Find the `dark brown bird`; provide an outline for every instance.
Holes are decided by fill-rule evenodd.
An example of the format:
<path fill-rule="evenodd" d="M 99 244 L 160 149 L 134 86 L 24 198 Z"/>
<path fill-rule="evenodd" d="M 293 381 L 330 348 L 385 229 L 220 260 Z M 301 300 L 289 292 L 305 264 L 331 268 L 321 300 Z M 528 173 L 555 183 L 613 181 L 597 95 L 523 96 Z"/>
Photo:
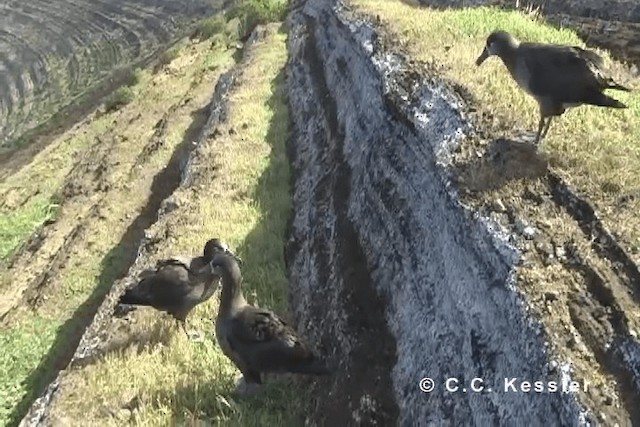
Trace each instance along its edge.
<path fill-rule="evenodd" d="M 207 241 L 204 247 L 203 256 L 193 258 L 183 257 L 177 257 L 161 260 L 156 263 L 155 269 L 146 270 L 140 276 L 141 280 L 134 286 L 126 290 L 119 300 L 119 304 L 127 305 L 150 306 L 162 311 L 169 313 L 189 336 L 186 327 L 186 319 L 191 310 L 197 305 L 209 299 L 217 289 L 221 277 L 215 274 L 209 264 L 216 254 L 225 253 L 241 261 L 226 245 L 216 238 Z"/>
<path fill-rule="evenodd" d="M 567 108 L 587 104 L 596 106 L 616 108 L 628 108 L 625 104 L 604 94 L 604 89 L 630 90 L 614 81 L 604 70 L 604 61 L 599 55 L 592 51 L 573 46 L 536 43 L 521 43 L 506 31 L 496 31 L 488 36 L 484 50 L 475 62 L 478 67 L 489 57 L 495 55 L 500 57 L 510 74 L 521 88 L 536 99 L 539 105 L 540 117 L 535 144 L 545 137 L 553 116 L 561 116 Z"/>
<path fill-rule="evenodd" d="M 221 253 L 216 255 L 211 263 L 212 270 L 222 278 L 222 289 L 220 305 L 216 322 L 216 333 L 219 344 L 224 354 L 229 358 L 243 374 L 245 386 L 259 386 L 262 382 L 261 373 L 291 373 L 321 375 L 330 374 L 330 369 L 316 357 L 305 342 L 297 335 L 296 331 L 270 310 L 257 308 L 248 304 L 241 291 L 242 278 L 239 266 L 235 259 L 227 254 Z"/>

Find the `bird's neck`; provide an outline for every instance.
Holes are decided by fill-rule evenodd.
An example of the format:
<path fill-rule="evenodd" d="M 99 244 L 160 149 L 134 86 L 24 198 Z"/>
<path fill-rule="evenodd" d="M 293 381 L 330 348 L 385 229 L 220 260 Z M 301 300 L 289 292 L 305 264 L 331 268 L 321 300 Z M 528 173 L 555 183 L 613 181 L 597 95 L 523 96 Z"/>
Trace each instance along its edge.
<path fill-rule="evenodd" d="M 516 69 L 516 62 L 517 58 L 518 44 L 514 43 L 503 48 L 503 49 L 499 56 L 509 71 L 513 74 Z"/>
<path fill-rule="evenodd" d="M 242 283 L 242 278 L 238 276 L 234 277 L 226 272 L 222 278 L 223 283 L 221 297 L 220 310 L 226 312 L 231 310 L 236 307 L 245 305 L 246 301 L 243 295 L 241 287 Z"/>

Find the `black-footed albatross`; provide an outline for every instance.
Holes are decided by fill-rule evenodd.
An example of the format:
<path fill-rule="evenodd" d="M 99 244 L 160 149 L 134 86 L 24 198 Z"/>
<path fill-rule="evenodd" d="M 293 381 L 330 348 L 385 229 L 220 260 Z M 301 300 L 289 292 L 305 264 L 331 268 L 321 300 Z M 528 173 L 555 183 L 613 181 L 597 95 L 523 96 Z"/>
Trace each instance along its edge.
<path fill-rule="evenodd" d="M 223 253 L 227 254 L 241 262 L 240 258 L 235 255 L 219 238 L 207 240 L 202 256 L 191 258 L 181 256 L 160 260 L 156 264 L 155 269 L 148 269 L 141 273 L 139 282 L 126 290 L 119 300 L 119 304 L 125 305 L 150 306 L 158 310 L 166 312 L 173 316 L 179 326 L 189 336 L 186 326 L 186 318 L 193 308 L 199 304 L 209 299 L 217 289 L 220 279 L 212 270 L 210 263 L 216 254 Z M 201 334 L 196 333 L 196 338 Z"/>
<path fill-rule="evenodd" d="M 494 55 L 500 57 L 510 74 L 521 88 L 536 99 L 539 105 L 540 117 L 535 142 L 536 146 L 546 135 L 553 117 L 562 115 L 566 109 L 585 104 L 604 107 L 619 108 L 628 108 L 625 104 L 604 94 L 604 89 L 630 90 L 614 81 L 604 70 L 604 60 L 593 51 L 574 46 L 537 43 L 521 43 L 510 34 L 504 31 L 495 31 L 488 36 L 484 50 L 475 62 L 479 67 L 487 58 Z"/>
<path fill-rule="evenodd" d="M 216 254 L 211 263 L 212 269 L 221 277 L 222 285 L 220 304 L 215 329 L 218 342 L 224 354 L 233 362 L 243 375 L 244 383 L 238 386 L 237 392 L 244 393 L 254 392 L 262 382 L 261 373 L 290 373 L 320 375 L 330 374 L 332 370 L 312 352 L 307 343 L 301 339 L 293 328 L 272 311 L 255 307 L 248 304 L 242 293 L 242 277 L 240 269 L 235 259 L 227 254 Z"/>

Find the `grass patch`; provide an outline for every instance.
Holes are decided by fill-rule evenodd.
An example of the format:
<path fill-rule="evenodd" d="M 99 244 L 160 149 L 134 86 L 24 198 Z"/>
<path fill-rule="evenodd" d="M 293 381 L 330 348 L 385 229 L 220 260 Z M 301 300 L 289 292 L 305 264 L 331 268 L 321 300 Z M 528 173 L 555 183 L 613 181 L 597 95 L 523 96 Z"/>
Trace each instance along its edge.
<path fill-rule="evenodd" d="M 20 404 L 24 391 L 23 380 L 33 371 L 37 368 L 43 356 L 41 349 L 54 339 L 59 323 L 35 316 L 16 327 L 0 333 L 0 346 L 3 350 L 0 354 L 0 420 L 4 426 L 10 418 L 15 406 Z"/>
<path fill-rule="evenodd" d="M 170 64 L 171 62 L 179 56 L 180 51 L 181 47 L 179 46 L 173 46 L 173 47 L 165 51 L 161 56 L 159 60 L 159 65 L 161 66 Z"/>
<path fill-rule="evenodd" d="M 135 96 L 133 90 L 128 86 L 122 86 L 115 91 L 107 97 L 104 104 L 105 112 L 110 112 L 115 111 L 123 106 L 128 104 L 134 100 Z"/>
<path fill-rule="evenodd" d="M 178 189 L 175 195 L 181 206 L 153 226 L 152 233 L 161 235 L 170 228 L 172 237 L 163 244 L 149 261 L 181 253 L 198 254 L 207 238 L 218 236 L 229 242 L 245 261 L 243 269 L 245 291 L 250 301 L 286 314 L 287 306 L 287 283 L 284 250 L 287 220 L 291 209 L 289 162 L 285 152 L 289 124 L 283 68 L 286 62 L 286 35 L 276 31 L 276 26 L 271 26 L 269 35 L 250 48 L 249 57 L 229 98 L 228 120 L 199 150 L 192 171 L 195 180 L 191 187 Z M 206 340 L 202 343 L 187 342 L 182 332 L 173 328 L 173 322 L 154 310 L 138 309 L 135 322 L 129 324 L 124 342 L 94 364 L 73 372 L 65 381 L 54 414 L 72 419 L 80 416 L 92 423 L 103 425 L 120 425 L 128 423 L 143 425 L 221 424 L 242 426 L 303 425 L 303 416 L 294 402 L 299 402 L 300 389 L 293 383 L 279 381 L 268 385 L 257 399 L 237 400 L 230 395 L 238 371 L 221 352 L 213 334 L 213 322 L 219 301 L 216 294 L 210 302 L 197 307 L 188 320 L 189 327 L 205 332 Z M 116 321 L 112 327 L 118 331 L 123 324 Z"/>
<path fill-rule="evenodd" d="M 400 1 L 374 0 L 350 0 L 354 6 L 372 16 L 379 15 L 384 25 L 398 42 L 416 59 L 435 65 L 441 77 L 466 89 L 477 99 L 475 107 L 496 117 L 500 127 L 498 136 L 513 136 L 513 128 L 529 132 L 536 131 L 539 117 L 537 103 L 516 85 L 499 59 L 490 57 L 479 69 L 475 64 L 475 60 L 482 50 L 488 34 L 497 29 L 509 31 L 521 40 L 585 46 L 576 33 L 568 29 L 559 29 L 541 22 L 531 14 L 488 7 L 440 10 L 413 7 Z M 601 212 L 610 213 L 609 224 L 636 241 L 640 234 L 640 222 L 635 214 L 640 206 L 637 198 L 628 204 L 628 210 L 622 211 L 610 209 L 621 195 L 634 194 L 640 187 L 640 143 L 640 98 L 634 93 L 611 91 L 612 95 L 629 106 L 628 110 L 617 110 L 586 106 L 569 110 L 560 118 L 555 118 L 546 139 L 541 143 L 541 149 L 550 153 L 553 166 L 570 182 L 589 195 Z M 618 80 L 636 87 L 620 65 L 611 62 L 608 53 L 599 51 L 611 67 Z"/>
<path fill-rule="evenodd" d="M 248 36 L 255 26 L 284 20 L 288 10 L 288 0 L 240 0 L 227 14 L 228 19 L 238 18 L 239 22 L 239 33 L 243 36 Z"/>
<path fill-rule="evenodd" d="M 173 66 L 172 73 L 152 75 L 147 71 L 138 72 L 139 84 L 126 88 L 133 97 L 128 105 L 84 123 L 62 135 L 34 157 L 30 163 L 0 183 L 0 199 L 9 212 L 23 212 L 17 218 L 37 218 L 37 222 L 8 218 L 2 225 L 3 238 L 19 223 L 25 223 L 23 236 L 47 215 L 54 215 L 47 201 L 63 187 L 73 194 L 66 198 L 55 225 L 49 229 L 42 247 L 31 256 L 19 256 L 14 259 L 14 268 L 1 270 L 2 282 L 10 285 L 0 288 L 0 308 L 16 295 L 15 289 L 24 289 L 31 280 L 49 271 L 50 277 L 37 292 L 38 303 L 29 309 L 15 311 L 0 327 L 0 346 L 4 352 L 0 359 L 0 425 L 16 425 L 33 400 L 75 349 L 75 342 L 93 314 L 95 309 L 116 278 L 125 273 L 138 245 L 135 221 L 140 217 L 153 191 L 159 191 L 154 180 L 168 164 L 176 147 L 185 141 L 191 142 L 195 117 L 208 103 L 218 77 L 233 63 L 232 50 L 211 49 L 208 43 L 199 43 L 181 51 Z M 152 138 L 162 117 L 167 121 L 167 130 L 160 143 Z M 62 265 L 58 268 L 50 262 L 64 244 Z M 83 225 L 73 239 L 66 239 L 78 225 Z M 216 65 L 216 72 L 207 72 L 206 63 Z"/>
<path fill-rule="evenodd" d="M 200 39 L 208 39 L 215 35 L 223 32 L 225 28 L 226 24 L 226 20 L 222 15 L 217 15 L 206 19 L 199 22 L 196 28 L 192 37 L 196 37 Z"/>
<path fill-rule="evenodd" d="M 201 40 L 212 39 L 215 45 L 223 45 L 244 39 L 249 36 L 250 32 L 258 25 L 264 25 L 270 23 L 283 21 L 287 15 L 289 0 L 238 0 L 225 15 L 216 15 L 205 19 L 199 22 L 196 27 L 191 36 L 192 39 L 196 38 Z"/>
<path fill-rule="evenodd" d="M 52 200 L 44 198 L 37 198 L 24 205 L 17 209 L 8 211 L 0 211 L 0 261 L 4 261 L 12 257 L 16 249 L 40 226 L 46 221 L 55 218 L 58 211 L 59 205 Z"/>

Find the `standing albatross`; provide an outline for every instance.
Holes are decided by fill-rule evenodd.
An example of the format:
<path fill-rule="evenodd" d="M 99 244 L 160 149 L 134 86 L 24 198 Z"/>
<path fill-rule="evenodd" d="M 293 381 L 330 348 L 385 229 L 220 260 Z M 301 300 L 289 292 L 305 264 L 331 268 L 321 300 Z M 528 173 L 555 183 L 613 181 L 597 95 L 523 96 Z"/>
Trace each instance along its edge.
<path fill-rule="evenodd" d="M 242 373 L 245 387 L 259 386 L 262 382 L 261 373 L 292 373 L 318 375 L 330 374 L 330 369 L 316 357 L 306 343 L 297 335 L 296 331 L 270 310 L 257 308 L 248 304 L 241 291 L 242 278 L 239 266 L 235 259 L 227 254 L 221 253 L 215 256 L 211 263 L 212 270 L 221 277 L 222 289 L 220 304 L 215 327 L 217 339 L 223 352 L 236 366 Z"/>
<path fill-rule="evenodd" d="M 536 43 L 520 43 L 515 37 L 504 31 L 495 31 L 488 36 L 484 50 L 475 62 L 478 67 L 489 57 L 495 55 L 500 57 L 510 74 L 521 88 L 536 99 L 539 105 L 540 117 L 535 144 L 545 137 L 553 116 L 561 116 L 567 108 L 587 104 L 596 106 L 616 108 L 628 108 L 625 104 L 604 94 L 604 89 L 630 90 L 614 81 L 604 70 L 604 61 L 599 55 L 592 51 L 573 46 Z"/>
<path fill-rule="evenodd" d="M 158 310 L 167 312 L 174 317 L 185 333 L 189 336 L 186 327 L 186 317 L 195 306 L 209 299 L 217 289 L 220 277 L 213 272 L 209 264 L 216 254 L 223 253 L 228 254 L 236 259 L 241 260 L 222 242 L 216 238 L 206 242 L 202 256 L 192 258 L 184 257 L 175 257 L 161 260 L 156 263 L 155 269 L 146 270 L 140 276 L 141 280 L 134 286 L 127 289 L 119 300 L 119 304 L 126 305 L 151 306 Z"/>

